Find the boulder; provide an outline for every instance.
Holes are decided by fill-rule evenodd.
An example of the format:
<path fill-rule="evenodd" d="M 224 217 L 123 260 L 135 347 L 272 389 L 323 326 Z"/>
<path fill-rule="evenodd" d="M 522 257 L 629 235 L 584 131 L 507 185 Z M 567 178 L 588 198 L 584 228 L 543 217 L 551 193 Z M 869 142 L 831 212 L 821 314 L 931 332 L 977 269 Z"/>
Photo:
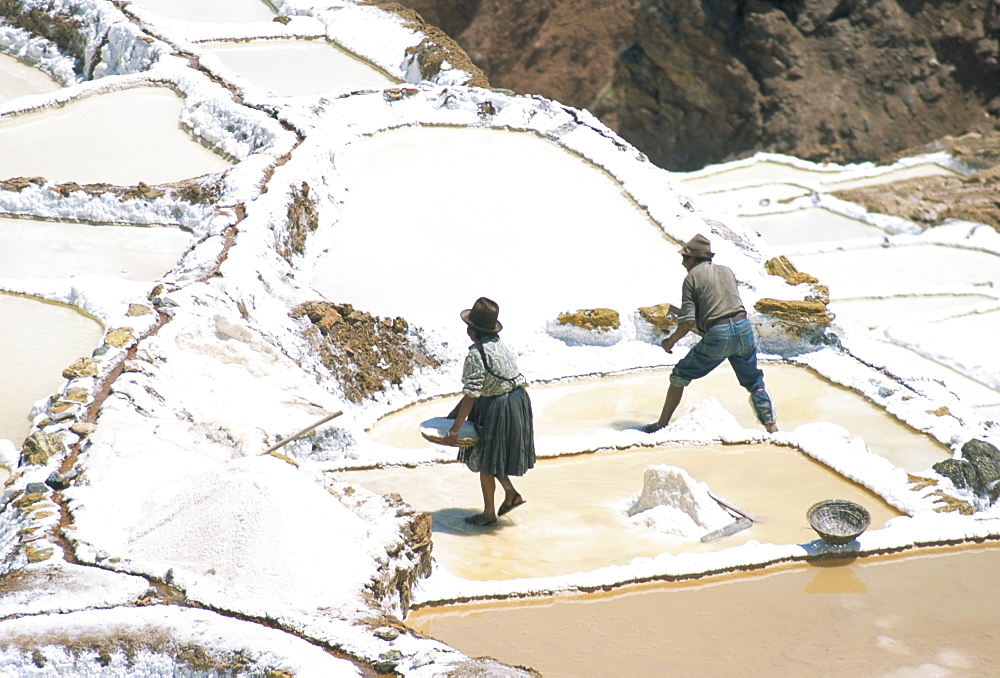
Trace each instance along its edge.
<path fill-rule="evenodd" d="M 957 489 L 969 490 L 992 504 L 1000 497 L 1000 450 L 995 446 L 982 440 L 974 439 L 965 443 L 961 449 L 959 458 L 946 460 L 933 465 L 933 470 L 949 479 Z"/>
<path fill-rule="evenodd" d="M 60 456 L 65 453 L 66 449 L 61 439 L 55 435 L 40 431 L 35 431 L 24 442 L 21 453 L 21 464 L 38 465 L 44 466 L 49 463 L 50 459 Z"/>
<path fill-rule="evenodd" d="M 961 449 L 961 457 L 973 464 L 976 468 L 984 486 L 1000 479 L 1000 450 L 995 446 L 982 440 L 974 439 L 965 443 Z"/>
<path fill-rule="evenodd" d="M 94 377 L 99 373 L 96 361 L 89 357 L 84 357 L 79 359 L 62 371 L 62 376 L 67 379 Z"/>
<path fill-rule="evenodd" d="M 105 338 L 105 344 L 117 348 L 121 348 L 130 343 L 134 339 L 132 327 L 121 327 L 109 330 Z"/>
<path fill-rule="evenodd" d="M 976 467 L 971 463 L 965 460 L 959 459 L 949 459 L 936 463 L 932 466 L 933 470 L 943 476 L 949 479 L 957 489 L 964 490 L 966 489 L 974 491 L 980 484 L 980 479 Z"/>
<path fill-rule="evenodd" d="M 663 332 L 668 332 L 673 330 L 678 324 L 677 319 L 680 311 L 677 307 L 670 304 L 659 304 L 654 306 L 642 307 L 638 309 L 639 316 L 657 330 Z"/>

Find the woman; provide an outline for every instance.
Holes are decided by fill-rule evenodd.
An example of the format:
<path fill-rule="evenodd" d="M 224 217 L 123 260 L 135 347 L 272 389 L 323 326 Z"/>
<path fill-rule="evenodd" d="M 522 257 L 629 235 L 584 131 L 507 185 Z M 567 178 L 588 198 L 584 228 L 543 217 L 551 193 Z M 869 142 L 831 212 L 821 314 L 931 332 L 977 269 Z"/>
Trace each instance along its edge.
<path fill-rule="evenodd" d="M 471 471 L 479 473 L 485 509 L 481 514 L 466 517 L 464 522 L 481 527 L 495 524 L 498 518 L 526 502 L 513 486 L 509 476 L 520 476 L 534 466 L 533 415 L 530 400 L 525 389 L 526 381 L 517 369 L 515 353 L 497 337 L 503 326 L 498 322 L 498 304 L 482 296 L 474 303 L 473 308 L 462 311 L 461 317 L 468 327 L 467 332 L 473 343 L 465 360 L 463 371 L 463 397 L 450 415 L 455 421 L 445 440 L 452 444 L 456 442 L 459 430 L 467 419 L 475 425 L 479 437 L 476 446 L 460 448 L 458 459 L 466 464 Z M 494 499 L 497 480 L 505 492 L 504 499 L 497 510 Z"/>

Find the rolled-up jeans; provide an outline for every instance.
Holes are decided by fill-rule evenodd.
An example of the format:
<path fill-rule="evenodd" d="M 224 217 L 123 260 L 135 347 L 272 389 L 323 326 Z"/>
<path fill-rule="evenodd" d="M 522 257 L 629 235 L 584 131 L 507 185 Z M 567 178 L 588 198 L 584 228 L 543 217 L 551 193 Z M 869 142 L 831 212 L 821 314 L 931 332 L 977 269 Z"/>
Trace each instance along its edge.
<path fill-rule="evenodd" d="M 765 424 L 774 423 L 775 419 L 773 404 L 765 389 L 763 373 L 758 367 L 755 340 L 751 324 L 748 319 L 735 321 L 731 320 L 710 328 L 704 334 L 701 339 L 674 367 L 670 377 L 670 384 L 682 388 L 688 386 L 691 381 L 704 377 L 724 361 L 728 359 L 740 384 L 750 393 L 751 404 L 760 423 Z"/>

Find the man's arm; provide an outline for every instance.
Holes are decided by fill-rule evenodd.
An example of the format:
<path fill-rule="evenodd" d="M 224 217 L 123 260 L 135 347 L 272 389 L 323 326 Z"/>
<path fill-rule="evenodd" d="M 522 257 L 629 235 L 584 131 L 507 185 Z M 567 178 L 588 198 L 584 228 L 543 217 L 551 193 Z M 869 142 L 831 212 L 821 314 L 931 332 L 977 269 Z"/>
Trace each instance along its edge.
<path fill-rule="evenodd" d="M 673 334 L 662 341 L 660 346 L 668 353 L 672 353 L 672 349 L 676 343 L 691 331 L 695 327 L 695 322 L 691 320 L 680 322 Z"/>

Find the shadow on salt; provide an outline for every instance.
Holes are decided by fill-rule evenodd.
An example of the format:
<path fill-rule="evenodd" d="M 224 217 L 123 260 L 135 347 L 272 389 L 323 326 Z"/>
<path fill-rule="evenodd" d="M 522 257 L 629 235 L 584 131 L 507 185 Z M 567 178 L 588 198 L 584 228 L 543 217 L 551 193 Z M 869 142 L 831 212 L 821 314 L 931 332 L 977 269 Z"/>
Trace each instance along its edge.
<path fill-rule="evenodd" d="M 59 90 L 62 86 L 43 71 L 28 65 L 14 57 L 6 54 L 0 54 L 0 105 L 17 98 L 35 94 L 45 94 Z"/>
<path fill-rule="evenodd" d="M 272 95 L 279 96 L 317 95 L 333 90 L 383 89 L 399 83 L 379 69 L 331 43 L 300 40 L 268 40 L 252 42 L 215 42 L 202 44 L 203 49 L 219 58 L 223 65 Z"/>
<path fill-rule="evenodd" d="M 0 118 L 0 179 L 15 177 L 43 177 L 50 182 L 107 183 L 121 185 L 160 184 L 222 171 L 230 166 L 229 162 L 198 142 L 180 126 L 183 99 L 166 87 L 141 87 L 88 96 L 72 101 L 61 107 L 35 110 L 15 116 L 7 115 Z"/>
<path fill-rule="evenodd" d="M 11 440 L 18 448 L 30 430 L 30 412 L 35 403 L 58 391 L 66 381 L 61 372 L 80 357 L 89 355 L 99 344 L 104 331 L 102 325 L 92 318 L 69 306 L 47 302 L 38 298 L 0 293 L 0 344 L 3 348 L 0 367 L 4 376 L 0 381 L 0 439 Z"/>

